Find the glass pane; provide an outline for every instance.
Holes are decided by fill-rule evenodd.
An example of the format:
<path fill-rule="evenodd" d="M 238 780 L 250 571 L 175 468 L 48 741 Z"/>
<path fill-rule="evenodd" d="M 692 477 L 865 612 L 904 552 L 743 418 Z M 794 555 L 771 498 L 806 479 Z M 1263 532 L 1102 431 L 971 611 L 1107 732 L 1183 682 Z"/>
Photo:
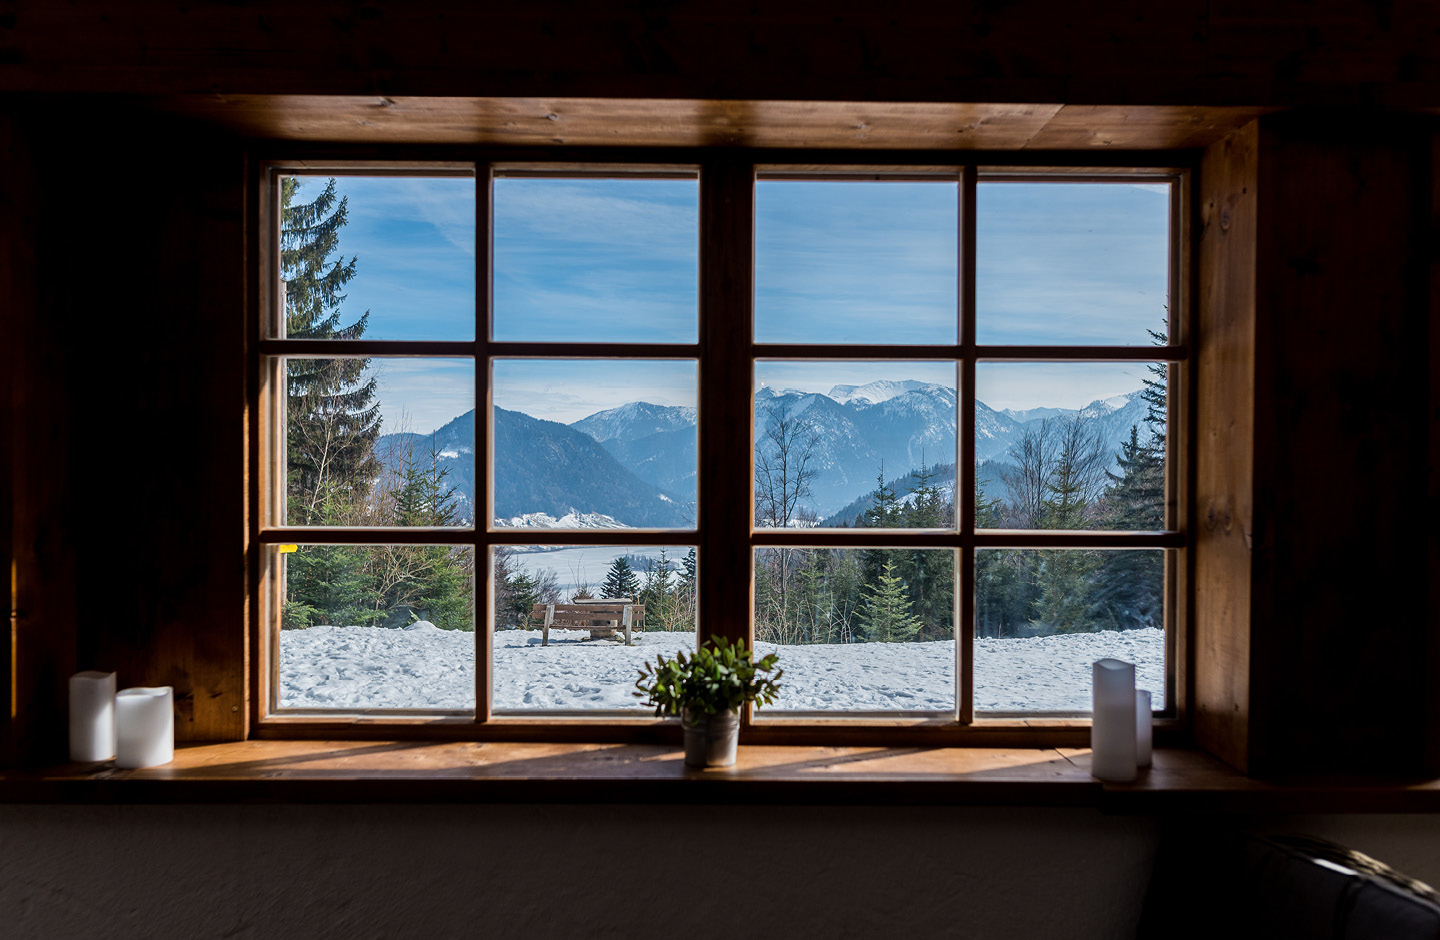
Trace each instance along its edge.
<path fill-rule="evenodd" d="M 474 550 L 464 546 L 412 545 L 341 546 L 335 545 L 278 546 L 283 602 L 279 647 L 279 708 L 373 709 L 382 708 L 453 710 L 475 707 Z"/>
<path fill-rule="evenodd" d="M 976 371 L 977 528 L 1141 530 L 1165 529 L 1166 365 L 1157 363 L 978 363 Z"/>
<path fill-rule="evenodd" d="M 689 546 L 591 546 L 509 546 L 493 549 L 492 566 L 495 617 L 493 709 L 500 711 L 646 708 L 632 693 L 641 665 L 661 654 L 672 659 L 677 652 L 696 650 L 696 549 Z M 630 625 L 629 645 L 624 634 L 627 617 Z"/>
<path fill-rule="evenodd" d="M 1137 688 L 1152 690 L 1154 710 L 1165 708 L 1164 550 L 984 550 L 976 552 L 976 613 L 974 663 L 975 708 L 977 712 L 1045 711 L 1074 713 L 1091 711 L 1091 666 L 1096 660 L 1111 657 L 1135 664 Z"/>
<path fill-rule="evenodd" d="M 492 472 L 496 528 L 693 528 L 696 490 L 697 363 L 693 360 L 578 360 L 498 359 L 493 361 L 494 467 Z"/>
<path fill-rule="evenodd" d="M 286 444 L 286 523 L 292 525 L 389 526 L 472 526 L 475 502 L 474 363 L 469 359 L 373 357 L 313 359 L 287 358 Z"/>
<path fill-rule="evenodd" d="M 1151 331 L 1166 333 L 1170 239 L 1170 183 L 1099 182 L 996 182 L 977 185 L 976 266 L 977 342 L 984 344 L 1145 345 L 1152 341 Z"/>
<path fill-rule="evenodd" d="M 955 343 L 957 336 L 957 278 L 958 184 L 952 180 L 912 182 L 759 180 L 755 188 L 755 339 L 763 343 L 861 344 L 865 345 Z"/>
<path fill-rule="evenodd" d="M 473 340 L 475 336 L 475 178 L 290 176 L 281 178 L 281 259 L 285 314 L 284 335 L 297 339 Z"/>
<path fill-rule="evenodd" d="M 545 179 L 501 178 L 494 181 L 493 337 L 502 341 L 544 341 L 694 343 L 698 337 L 698 179 Z"/>
<path fill-rule="evenodd" d="M 755 549 L 754 632 L 757 656 L 775 652 L 784 674 L 777 702 L 765 711 L 951 711 L 955 705 L 954 584 L 955 553 L 948 549 L 825 549 L 772 547 Z"/>
<path fill-rule="evenodd" d="M 889 361 L 837 362 L 759 360 L 755 362 L 754 429 L 755 520 L 760 527 L 850 527 L 953 528 L 956 425 L 956 370 L 954 362 Z"/>

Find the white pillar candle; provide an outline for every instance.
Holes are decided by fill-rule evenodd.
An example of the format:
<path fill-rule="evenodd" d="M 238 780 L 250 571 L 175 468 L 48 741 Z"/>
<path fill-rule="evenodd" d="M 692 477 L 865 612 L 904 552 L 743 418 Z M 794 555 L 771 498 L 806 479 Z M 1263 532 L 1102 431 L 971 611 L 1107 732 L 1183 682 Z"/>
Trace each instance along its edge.
<path fill-rule="evenodd" d="M 116 735 L 116 768 L 139 768 L 155 766 L 167 763 L 173 759 L 174 723 L 172 687 L 131 688 L 120 691 L 115 697 Z"/>
<path fill-rule="evenodd" d="M 1091 737 L 1092 761 L 1092 775 L 1103 780 L 1128 781 L 1136 778 L 1136 703 L 1133 664 L 1107 658 L 1093 663 L 1093 711 Z"/>
<path fill-rule="evenodd" d="M 1149 690 L 1137 690 L 1135 695 L 1136 703 L 1136 733 L 1137 765 L 1142 768 L 1151 766 L 1153 758 L 1153 717 L 1152 694 Z"/>
<path fill-rule="evenodd" d="M 86 671 L 73 675 L 69 681 L 69 752 L 71 761 L 82 762 L 106 761 L 115 757 L 115 699 L 116 675 L 112 672 Z"/>

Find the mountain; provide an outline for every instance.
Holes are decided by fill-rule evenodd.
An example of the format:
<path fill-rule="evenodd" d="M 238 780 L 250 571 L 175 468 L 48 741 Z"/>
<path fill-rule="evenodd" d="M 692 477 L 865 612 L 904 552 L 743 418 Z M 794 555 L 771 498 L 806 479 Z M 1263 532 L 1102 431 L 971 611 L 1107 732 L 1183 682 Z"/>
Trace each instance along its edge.
<path fill-rule="evenodd" d="M 861 386 L 837 385 L 832 387 L 826 396 L 844 404 L 858 399 L 874 404 L 888 400 L 906 392 L 926 389 L 927 383 L 914 380 L 878 380 Z"/>
<path fill-rule="evenodd" d="M 618 439 L 631 440 L 662 432 L 693 428 L 697 421 L 697 410 L 693 407 L 655 405 L 647 402 L 631 402 L 616 408 L 598 412 L 568 425 L 601 443 Z"/>
<path fill-rule="evenodd" d="M 692 524 L 690 507 L 627 470 L 602 446 L 588 435 L 563 424 L 540 420 L 518 412 L 494 408 L 494 515 L 503 519 L 537 512 L 560 518 L 570 513 L 602 514 L 630 527 L 680 527 Z"/>
<path fill-rule="evenodd" d="M 810 485 L 813 508 L 825 517 L 873 489 L 882 467 L 889 479 L 926 464 L 953 464 L 955 457 L 955 391 L 942 385 L 909 381 L 877 383 L 841 391 L 845 401 L 816 393 L 785 391 L 757 401 L 755 424 L 757 444 L 766 447 L 765 432 L 777 415 L 795 416 L 816 439 L 810 465 L 819 472 Z"/>
<path fill-rule="evenodd" d="M 496 516 L 522 526 L 682 526 L 693 520 L 697 466 L 696 411 L 692 408 L 635 402 L 590 415 L 568 426 L 496 408 Z M 847 522 L 866 505 L 882 466 L 888 481 L 904 477 L 921 466 L 950 467 L 955 461 L 955 391 L 947 386 L 911 380 L 833 386 L 829 394 L 764 388 L 756 392 L 755 435 L 762 447 L 773 414 L 797 418 L 814 440 L 810 505 L 821 517 L 834 515 Z M 999 411 L 975 402 L 976 460 L 985 468 L 979 478 L 988 496 L 1004 498 L 1000 481 L 1011 447 L 1028 428 L 1078 413 L 1094 421 L 1105 447 L 1116 454 L 1135 425 L 1146 440 L 1145 401 L 1139 392 L 1092 402 L 1081 409 L 1043 408 Z M 402 454 L 408 446 L 421 458 L 436 448 L 464 514 L 473 518 L 474 468 L 474 412 L 468 412 L 430 435 L 398 434 L 380 438 L 381 454 Z M 896 490 L 903 496 L 907 488 L 903 478 Z"/>
<path fill-rule="evenodd" d="M 571 428 L 586 434 L 598 442 L 637 477 L 685 502 L 693 503 L 696 498 L 697 413 L 694 407 L 664 406 L 643 402 L 632 402 L 617 408 L 596 413 L 571 424 Z"/>
<path fill-rule="evenodd" d="M 455 505 L 460 518 L 474 520 L 475 466 L 474 446 L 475 438 L 475 411 L 471 410 L 455 418 L 430 434 L 404 432 L 382 435 L 376 439 L 376 453 L 384 467 L 398 472 L 408 457 L 427 466 L 432 450 L 437 454 L 437 465 L 448 470 L 445 483 L 455 489 Z"/>
<path fill-rule="evenodd" d="M 522 413 L 496 408 L 494 412 L 495 467 L 494 471 L 495 517 L 521 520 L 514 524 L 528 527 L 562 525 L 568 515 L 577 527 L 606 527 L 613 524 L 635 527 L 678 527 L 690 524 L 688 501 L 673 496 L 629 471 L 592 438 L 563 424 L 538 420 Z M 445 482 L 456 489 L 456 504 L 463 518 L 475 519 L 475 414 L 472 409 L 431 434 L 397 433 L 379 437 L 376 449 L 386 467 L 398 468 L 413 449 L 414 459 L 427 460 L 433 447 L 439 465 L 450 470 Z M 554 517 L 548 524 L 543 516 Z"/>

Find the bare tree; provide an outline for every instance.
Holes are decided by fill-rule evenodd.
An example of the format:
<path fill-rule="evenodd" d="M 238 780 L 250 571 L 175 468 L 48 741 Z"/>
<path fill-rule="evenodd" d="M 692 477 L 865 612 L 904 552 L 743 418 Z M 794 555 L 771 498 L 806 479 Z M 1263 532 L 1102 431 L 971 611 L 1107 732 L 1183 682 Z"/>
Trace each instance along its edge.
<path fill-rule="evenodd" d="M 1049 479 L 1053 468 L 1056 446 L 1054 424 L 1045 418 L 1036 425 L 1032 423 L 1022 428 L 1019 438 L 1008 449 L 1010 466 L 1001 471 L 1001 478 L 1009 493 L 1009 505 L 1014 518 L 1008 521 L 1017 528 L 1038 528 L 1044 513 L 1044 504 L 1048 494 Z"/>
<path fill-rule="evenodd" d="M 765 407 L 765 428 L 755 447 L 755 521 L 758 526 L 785 527 L 813 525 L 816 516 L 812 508 L 804 504 L 811 496 L 810 484 L 820 471 L 813 463 L 820 437 L 816 430 L 791 412 L 780 399 L 772 399 Z M 788 616 L 787 602 L 790 574 L 795 562 L 796 549 L 778 549 L 777 603 L 782 620 Z"/>
<path fill-rule="evenodd" d="M 773 398 L 764 409 L 765 428 L 755 446 L 755 515 L 757 526 L 786 527 L 795 525 L 803 503 L 811 497 L 810 485 L 819 472 L 813 461 L 819 442 L 819 435 L 811 426 L 789 411 L 784 402 Z"/>

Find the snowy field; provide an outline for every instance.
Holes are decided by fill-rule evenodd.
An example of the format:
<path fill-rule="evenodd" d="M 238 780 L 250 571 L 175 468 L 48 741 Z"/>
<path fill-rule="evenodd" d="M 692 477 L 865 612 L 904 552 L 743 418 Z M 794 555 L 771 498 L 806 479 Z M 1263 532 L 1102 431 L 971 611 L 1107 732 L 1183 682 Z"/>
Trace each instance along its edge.
<path fill-rule="evenodd" d="M 367 627 L 318 627 L 280 632 L 280 705 L 287 708 L 364 709 L 368 708 L 469 709 L 474 707 L 475 634 L 441 630 L 423 622 L 402 630 Z M 785 674 L 776 708 L 790 710 L 951 710 L 955 704 L 954 642 L 785 646 L 757 643 L 759 655 L 776 652 Z M 509 630 L 495 633 L 493 707 L 499 710 L 639 708 L 631 693 L 641 662 L 694 647 L 691 634 L 639 633 L 632 648 L 620 641 L 592 640 L 582 631 L 552 631 L 550 646 L 541 647 L 540 631 Z M 1153 690 L 1156 710 L 1163 708 L 1164 631 L 1146 630 L 976 641 L 974 676 L 976 711 L 1089 711 L 1092 662 L 1110 656 L 1137 664 L 1137 686 Z"/>

